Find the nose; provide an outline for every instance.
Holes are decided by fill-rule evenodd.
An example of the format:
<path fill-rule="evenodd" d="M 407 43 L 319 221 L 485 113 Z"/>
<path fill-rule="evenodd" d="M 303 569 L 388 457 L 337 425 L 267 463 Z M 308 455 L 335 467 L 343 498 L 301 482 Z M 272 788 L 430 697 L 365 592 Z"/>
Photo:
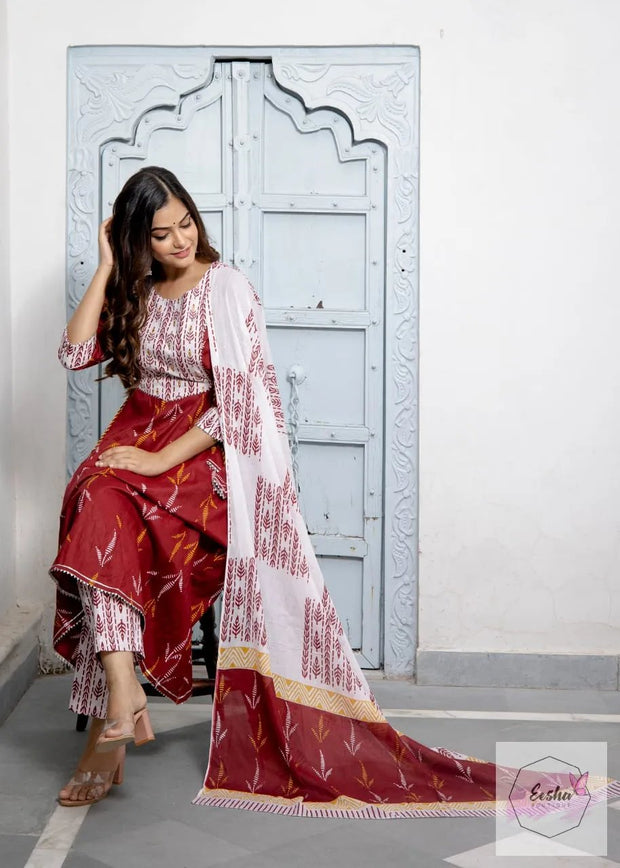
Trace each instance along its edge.
<path fill-rule="evenodd" d="M 173 246 L 179 250 L 184 249 L 187 245 L 186 240 L 183 235 L 179 228 L 175 228 L 172 233 Z"/>

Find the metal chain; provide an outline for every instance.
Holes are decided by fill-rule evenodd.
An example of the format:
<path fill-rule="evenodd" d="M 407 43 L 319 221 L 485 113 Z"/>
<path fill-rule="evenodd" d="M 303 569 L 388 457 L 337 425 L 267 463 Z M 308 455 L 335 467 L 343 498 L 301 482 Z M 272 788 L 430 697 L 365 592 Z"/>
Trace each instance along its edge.
<path fill-rule="evenodd" d="M 296 490 L 299 494 L 300 489 L 299 480 L 299 473 L 298 454 L 299 444 L 298 440 L 299 426 L 299 398 L 297 370 L 293 366 L 288 373 L 288 378 L 291 384 L 291 389 L 289 405 L 288 439 L 292 458 L 292 464 Z"/>

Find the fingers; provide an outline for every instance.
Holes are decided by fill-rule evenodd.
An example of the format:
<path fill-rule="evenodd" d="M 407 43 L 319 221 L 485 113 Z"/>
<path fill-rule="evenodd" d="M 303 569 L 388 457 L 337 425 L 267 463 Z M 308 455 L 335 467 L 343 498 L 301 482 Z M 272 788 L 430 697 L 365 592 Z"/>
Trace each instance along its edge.
<path fill-rule="evenodd" d="M 131 469 L 133 464 L 135 464 L 135 451 L 134 447 L 115 447 L 103 451 L 96 462 L 96 466 L 103 466 L 114 467 L 122 469 Z"/>
<path fill-rule="evenodd" d="M 156 475 L 163 471 L 157 457 L 150 453 L 136 447 L 128 446 L 119 446 L 105 450 L 99 457 L 95 463 L 97 467 L 107 467 L 113 469 L 127 470 L 144 475 Z"/>

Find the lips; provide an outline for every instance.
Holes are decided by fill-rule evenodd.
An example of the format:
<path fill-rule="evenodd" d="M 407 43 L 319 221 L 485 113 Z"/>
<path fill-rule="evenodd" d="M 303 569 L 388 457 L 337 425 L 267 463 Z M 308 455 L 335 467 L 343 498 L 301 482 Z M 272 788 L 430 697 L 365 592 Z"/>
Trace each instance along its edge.
<path fill-rule="evenodd" d="M 191 250 L 191 244 L 189 247 L 184 250 L 180 251 L 177 253 L 171 254 L 173 255 L 177 258 L 185 258 L 190 254 Z"/>

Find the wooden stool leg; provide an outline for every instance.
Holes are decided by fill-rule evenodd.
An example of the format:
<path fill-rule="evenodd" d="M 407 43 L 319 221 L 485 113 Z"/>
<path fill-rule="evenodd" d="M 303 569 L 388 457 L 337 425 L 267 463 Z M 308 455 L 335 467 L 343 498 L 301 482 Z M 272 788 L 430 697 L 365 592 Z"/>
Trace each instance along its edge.
<path fill-rule="evenodd" d="M 203 634 L 203 652 L 208 678 L 215 678 L 217 666 L 217 660 L 219 643 L 215 628 L 215 611 L 214 606 L 210 606 L 200 620 L 200 624 Z"/>

